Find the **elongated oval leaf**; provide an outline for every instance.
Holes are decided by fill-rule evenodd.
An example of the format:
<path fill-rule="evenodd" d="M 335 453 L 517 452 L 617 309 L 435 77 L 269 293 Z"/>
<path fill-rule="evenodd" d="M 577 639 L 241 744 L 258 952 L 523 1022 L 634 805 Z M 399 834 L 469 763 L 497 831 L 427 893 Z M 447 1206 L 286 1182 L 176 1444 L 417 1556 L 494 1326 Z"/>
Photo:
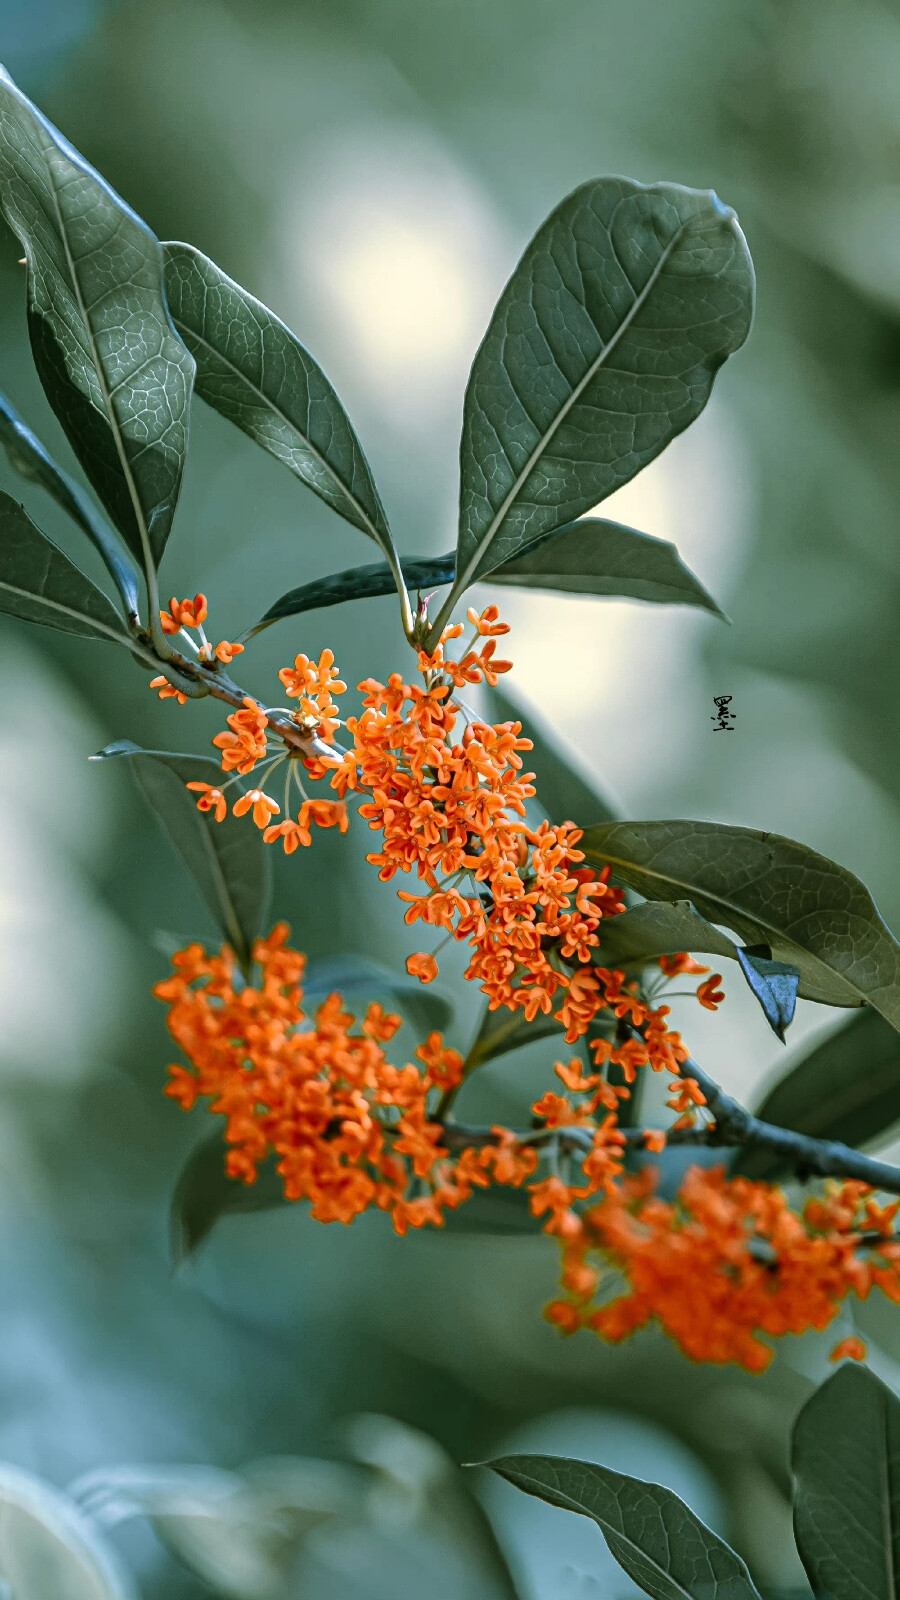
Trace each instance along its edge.
<path fill-rule="evenodd" d="M 900 1400 L 868 1370 L 849 1363 L 839 1368 L 803 1407 L 795 1425 L 792 1443 L 792 1466 L 795 1480 L 794 1523 L 798 1549 L 815 1593 L 836 1600 L 897 1600 L 900 1595 Z"/>
<path fill-rule="evenodd" d="M 306 1010 L 314 1008 L 330 993 L 339 992 L 345 999 L 369 1001 L 375 999 L 397 1007 L 405 1019 L 422 1031 L 445 1030 L 453 1018 L 453 1005 L 443 992 L 432 985 L 426 987 L 402 970 L 397 971 L 369 956 L 351 952 L 344 955 L 312 959 L 308 964 L 303 984 Z"/>
<path fill-rule="evenodd" d="M 133 570 L 118 542 L 79 485 L 54 461 L 38 438 L 27 426 L 7 398 L 0 393 L 0 438 L 11 466 L 24 478 L 42 487 L 87 535 L 100 554 L 114 581 L 128 613 L 137 618 L 139 608 L 137 584 Z"/>
<path fill-rule="evenodd" d="M 22 506 L 0 490 L 0 610 L 29 621 L 94 639 L 107 640 L 131 646 L 122 618 L 110 600 L 30 519 Z"/>
<path fill-rule="evenodd" d="M 594 955 L 594 963 L 608 968 L 651 963 L 663 955 L 685 951 L 737 960 L 737 946 L 702 916 L 686 900 L 670 904 L 650 901 L 640 904 L 617 916 L 603 919 L 599 930 L 600 944 Z"/>
<path fill-rule="evenodd" d="M 173 321 L 197 363 L 197 392 L 210 405 L 278 459 L 338 513 L 391 554 L 393 545 L 386 518 L 361 445 L 334 388 L 311 355 L 281 320 L 194 247 L 178 242 L 165 244 L 166 286 Z"/>
<path fill-rule="evenodd" d="M 621 597 L 666 604 L 688 604 L 707 609 L 724 618 L 725 614 L 684 564 L 672 544 L 600 518 L 583 518 L 538 541 L 515 559 L 484 575 L 484 582 L 605 598 Z M 283 617 L 353 599 L 394 593 L 396 581 L 388 563 L 376 563 L 346 570 L 310 582 L 279 597 L 251 632 L 256 633 Z M 426 592 L 453 581 L 456 555 L 452 552 L 440 557 L 402 559 L 402 568 L 408 587 Z"/>
<path fill-rule="evenodd" d="M 599 1527 L 614 1557 L 636 1584 L 656 1600 L 760 1600 L 743 1560 L 695 1515 L 673 1491 L 588 1462 L 553 1456 L 520 1455 L 500 1458 L 483 1464 L 517 1487 L 555 1506 L 589 1516 Z"/>
<path fill-rule="evenodd" d="M 477 1034 L 466 1058 L 467 1071 L 471 1071 L 489 1061 L 552 1036 L 561 1034 L 564 1030 L 554 1016 L 538 1013 L 530 1023 L 519 1013 L 511 1014 L 503 1009 L 491 1010 L 486 1008 Z"/>
<path fill-rule="evenodd" d="M 688 898 L 704 918 L 732 929 L 746 944 L 768 944 L 773 959 L 795 965 L 800 971 L 799 995 L 828 1004 L 846 1006 L 869 1004 L 900 1029 L 900 946 L 882 919 L 866 888 L 850 872 L 805 846 L 773 833 L 698 821 L 603 823 L 587 831 L 580 845 L 592 865 L 610 864 L 614 877 L 648 899 L 674 902 Z"/>
<path fill-rule="evenodd" d="M 900 1035 L 876 1012 L 866 1007 L 791 1067 L 766 1094 L 755 1114 L 762 1120 L 818 1139 L 835 1140 L 855 1148 L 881 1135 L 900 1120 Z M 748 1147 L 738 1153 L 732 1171 L 757 1179 L 773 1180 L 789 1170 L 776 1154 L 761 1147 Z"/>
<path fill-rule="evenodd" d="M 737 958 L 749 986 L 756 997 L 770 1026 L 783 1043 L 786 1029 L 793 1020 L 800 976 L 798 968 L 788 963 L 772 960 L 768 954 L 768 945 L 751 948 L 737 948 Z"/>
<path fill-rule="evenodd" d="M 530 709 L 520 705 L 504 691 L 485 685 L 480 693 L 492 722 L 519 721 L 523 724 L 523 735 L 532 741 L 533 749 L 522 753 L 525 766 L 535 773 L 536 799 L 553 822 L 571 821 L 581 828 L 590 826 L 599 816 L 611 821 L 617 813 L 592 779 L 579 772 L 575 759 L 564 751 L 556 735 L 543 726 L 539 717 Z"/>
<path fill-rule="evenodd" d="M 484 576 L 491 583 L 592 596 L 621 597 L 663 604 L 684 604 L 705 609 L 726 618 L 714 599 L 682 560 L 673 544 L 609 520 L 587 516 L 538 541 Z"/>
<path fill-rule="evenodd" d="M 256 634 L 278 620 L 310 610 L 328 607 L 348 600 L 393 594 L 396 590 L 395 576 L 387 562 L 378 562 L 344 570 L 310 582 L 286 593 L 273 603 L 256 626 L 249 631 L 250 635 Z M 426 591 L 452 581 L 455 557 L 451 553 L 444 557 L 402 560 L 402 570 L 409 589 Z"/>
<path fill-rule="evenodd" d="M 209 909 L 245 972 L 249 965 L 253 943 L 259 935 L 269 896 L 269 859 L 259 830 L 230 814 L 219 824 L 197 809 L 194 794 L 186 789 L 187 782 L 197 780 L 216 786 L 223 779 L 220 765 L 209 757 L 143 749 L 126 739 L 107 746 L 91 759 L 126 758 L 140 788 L 196 882 Z"/>
<path fill-rule="evenodd" d="M 81 464 L 117 529 L 144 566 L 158 562 L 168 538 L 179 491 L 186 448 L 193 361 L 170 324 L 164 296 L 162 249 L 154 235 L 3 73 L 0 77 L 0 204 L 27 257 L 29 326 L 33 354 L 44 389 Z"/>
<path fill-rule="evenodd" d="M 465 400 L 461 453 L 461 498 L 456 589 L 513 558 L 544 534 L 582 515 L 637 473 L 704 409 L 718 367 L 745 341 L 752 318 L 754 283 L 752 264 L 734 213 L 709 192 L 611 177 L 586 183 L 560 204 L 530 243 L 503 293 L 474 362 Z"/>
<path fill-rule="evenodd" d="M 283 1181 L 276 1169 L 276 1157 L 270 1157 L 259 1166 L 256 1182 L 249 1184 L 229 1177 L 225 1168 L 228 1150 L 221 1129 L 217 1128 L 192 1151 L 178 1179 L 172 1198 L 170 1213 L 170 1248 L 173 1261 L 177 1266 L 192 1255 L 222 1217 L 273 1209 L 296 1203 L 285 1200 Z"/>

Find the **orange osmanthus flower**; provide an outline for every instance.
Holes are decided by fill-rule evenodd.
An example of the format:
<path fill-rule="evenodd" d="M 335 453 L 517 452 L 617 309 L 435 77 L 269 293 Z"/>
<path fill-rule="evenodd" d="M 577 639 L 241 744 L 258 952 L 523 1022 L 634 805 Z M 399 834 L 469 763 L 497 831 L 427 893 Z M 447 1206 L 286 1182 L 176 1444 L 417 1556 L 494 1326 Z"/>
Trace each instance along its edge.
<path fill-rule="evenodd" d="M 835 1363 L 845 1359 L 849 1359 L 857 1361 L 865 1361 L 867 1354 L 867 1346 L 863 1340 L 855 1336 L 850 1336 L 839 1342 L 830 1353 L 829 1360 Z"/>
<path fill-rule="evenodd" d="M 438 975 L 438 968 L 437 963 L 433 956 L 426 953 L 419 952 L 407 957 L 406 968 L 409 975 L 417 978 L 423 983 L 428 983 L 434 980 Z"/>
<path fill-rule="evenodd" d="M 198 781 L 187 782 L 186 789 L 199 792 L 199 797 L 196 803 L 199 810 L 203 812 L 213 811 L 215 821 L 220 824 L 227 814 L 227 803 L 221 789 Z"/>
<path fill-rule="evenodd" d="M 724 991 L 717 987 L 722 981 L 722 974 L 715 973 L 697 988 L 697 998 L 702 1006 L 714 1012 L 725 998 Z"/>
<path fill-rule="evenodd" d="M 164 675 L 160 675 L 150 680 L 150 688 L 158 690 L 160 700 L 176 699 L 181 706 L 187 703 L 187 696 L 173 685 L 169 681 Z"/>

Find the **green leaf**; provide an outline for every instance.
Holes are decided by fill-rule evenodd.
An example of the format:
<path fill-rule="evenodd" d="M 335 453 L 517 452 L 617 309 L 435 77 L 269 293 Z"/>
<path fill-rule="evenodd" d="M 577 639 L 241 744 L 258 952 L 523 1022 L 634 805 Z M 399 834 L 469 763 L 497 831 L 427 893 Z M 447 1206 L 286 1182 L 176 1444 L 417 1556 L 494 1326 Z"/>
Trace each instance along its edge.
<path fill-rule="evenodd" d="M 393 1001 L 404 1015 L 404 1020 L 414 1024 L 423 1034 L 433 1030 L 444 1032 L 453 1018 L 453 1005 L 446 995 L 432 985 L 426 987 L 402 970 L 397 971 L 368 956 L 354 953 L 338 956 L 317 958 L 309 962 L 303 984 L 305 1002 L 318 1004 L 332 992 L 338 992 L 345 998 L 361 998 Z"/>
<path fill-rule="evenodd" d="M 793 1431 L 792 1466 L 795 1480 L 794 1525 L 799 1552 L 814 1591 L 833 1600 L 897 1600 L 900 1595 L 900 1400 L 868 1370 L 849 1363 L 839 1368 L 802 1408 Z"/>
<path fill-rule="evenodd" d="M 745 341 L 752 318 L 754 283 L 752 263 L 733 211 L 711 193 L 669 184 L 645 185 L 611 176 L 583 184 L 551 214 L 525 252 L 502 295 L 475 360 L 466 393 L 461 451 L 461 503 L 455 595 L 484 574 L 511 560 L 541 536 L 580 516 L 630 479 L 696 417 L 706 404 L 717 369 Z"/>
<path fill-rule="evenodd" d="M 396 593 L 396 581 L 390 566 L 385 561 L 348 569 L 308 583 L 289 591 L 276 600 L 247 636 L 255 635 L 278 620 L 310 610 L 332 606 L 348 600 Z M 402 560 L 402 568 L 408 589 L 426 591 L 452 581 L 455 557 L 451 554 L 445 557 Z"/>
<path fill-rule="evenodd" d="M 600 518 L 585 518 L 544 537 L 515 559 L 485 575 L 484 582 L 601 597 L 622 597 L 661 603 L 679 603 L 702 607 L 724 618 L 725 614 L 681 560 L 674 545 Z M 279 597 L 250 632 L 254 634 L 283 617 L 353 599 L 394 593 L 397 584 L 389 564 L 381 562 L 346 570 L 310 582 Z M 452 552 L 440 557 L 402 559 L 402 568 L 409 589 L 427 592 L 453 581 L 456 555 Z"/>
<path fill-rule="evenodd" d="M 191 245 L 170 242 L 164 246 L 166 286 L 173 322 L 197 363 L 197 392 L 206 402 L 272 454 L 345 519 L 373 539 L 392 559 L 396 559 L 388 524 L 363 451 L 348 416 L 325 374 L 292 332 L 279 318 Z"/>
<path fill-rule="evenodd" d="M 648 964 L 658 960 L 659 956 L 684 952 L 707 954 L 737 960 L 736 945 L 704 918 L 699 915 L 688 900 L 670 904 L 648 901 L 614 917 L 603 918 L 599 930 L 600 944 L 594 955 L 594 964 L 606 967 L 620 967 Z"/>
<path fill-rule="evenodd" d="M 572 757 L 562 749 L 558 739 L 541 722 L 540 717 L 529 708 L 521 706 L 504 691 L 484 685 L 481 694 L 492 722 L 521 721 L 524 735 L 532 740 L 533 750 L 522 753 L 525 767 L 535 773 L 536 799 L 553 822 L 571 821 L 578 827 L 588 827 L 599 817 L 613 821 L 616 812 L 591 779 L 581 773 Z"/>
<path fill-rule="evenodd" d="M 126 757 L 147 802 L 156 813 L 198 887 L 208 907 L 245 973 L 249 967 L 253 944 L 260 933 L 269 895 L 269 860 L 260 830 L 229 813 L 221 824 L 197 809 L 195 794 L 186 788 L 187 781 L 200 781 L 215 786 L 224 778 L 219 764 L 210 757 L 143 749 L 125 739 L 106 746 L 91 759 Z"/>
<path fill-rule="evenodd" d="M 221 1130 L 217 1128 L 192 1151 L 178 1179 L 172 1199 L 170 1214 L 170 1248 L 176 1266 L 192 1255 L 222 1217 L 273 1209 L 293 1203 L 285 1199 L 282 1179 L 276 1170 L 276 1158 L 271 1156 L 259 1166 L 257 1180 L 251 1184 L 230 1178 L 226 1171 L 227 1147 Z"/>
<path fill-rule="evenodd" d="M 156 237 L 27 99 L 4 71 L 0 77 L 0 203 L 7 221 L 21 241 L 27 258 L 29 328 L 35 363 L 47 396 L 100 500 L 134 555 L 149 569 L 163 553 L 178 498 L 186 448 L 193 361 L 172 328 L 164 298 L 162 249 Z"/>
<path fill-rule="evenodd" d="M 713 598 L 682 560 L 673 544 L 612 521 L 587 516 L 528 546 L 523 552 L 484 576 L 489 583 L 603 597 L 620 597 L 665 604 L 684 604 L 702 608 L 728 620 Z"/>
<path fill-rule="evenodd" d="M 101 556 L 117 588 L 128 614 L 137 619 L 139 609 L 138 588 L 132 567 L 120 545 L 77 482 L 55 463 L 39 439 L 27 426 L 6 397 L 0 394 L 0 438 L 10 464 L 23 478 L 42 487 L 87 535 Z"/>
<path fill-rule="evenodd" d="M 110 600 L 30 519 L 22 506 L 0 490 L 0 610 L 26 620 L 78 635 L 132 646 L 122 618 Z"/>
<path fill-rule="evenodd" d="M 614 876 L 647 899 L 675 902 L 689 898 L 703 917 L 732 929 L 745 943 L 769 945 L 773 959 L 795 965 L 800 971 L 799 995 L 827 1004 L 849 1006 L 867 1003 L 900 1029 L 900 945 L 886 926 L 865 887 L 850 872 L 803 845 L 776 834 L 720 824 L 682 821 L 602 823 L 586 833 L 580 845 L 592 865 L 610 864 Z"/>
<path fill-rule="evenodd" d="M 500 1458 L 483 1464 L 517 1487 L 555 1506 L 588 1516 L 597 1523 L 614 1557 L 636 1584 L 657 1600 L 760 1600 L 743 1560 L 693 1513 L 673 1491 L 588 1462 L 543 1455 L 520 1455 Z"/>
<path fill-rule="evenodd" d="M 768 945 L 754 947 L 738 948 L 736 952 L 739 963 L 750 988 L 758 1000 L 770 1026 L 782 1043 L 785 1043 L 785 1031 L 793 1019 L 800 977 L 799 969 L 793 965 L 771 959 Z"/>
<path fill-rule="evenodd" d="M 900 1038 L 894 1028 L 868 1006 L 852 1016 L 842 1027 L 806 1054 L 777 1081 L 764 1097 L 755 1114 L 762 1120 L 817 1139 L 836 1140 L 855 1148 L 877 1138 L 900 1119 Z M 776 1154 L 759 1147 L 748 1147 L 738 1153 L 732 1171 L 750 1178 L 772 1180 L 790 1170 Z"/>
<path fill-rule="evenodd" d="M 530 1023 L 519 1013 L 511 1013 L 502 1008 L 492 1011 L 486 1007 L 480 1027 L 466 1058 L 466 1072 L 472 1071 L 489 1061 L 549 1037 L 562 1034 L 565 1030 L 553 1016 L 538 1013 Z"/>

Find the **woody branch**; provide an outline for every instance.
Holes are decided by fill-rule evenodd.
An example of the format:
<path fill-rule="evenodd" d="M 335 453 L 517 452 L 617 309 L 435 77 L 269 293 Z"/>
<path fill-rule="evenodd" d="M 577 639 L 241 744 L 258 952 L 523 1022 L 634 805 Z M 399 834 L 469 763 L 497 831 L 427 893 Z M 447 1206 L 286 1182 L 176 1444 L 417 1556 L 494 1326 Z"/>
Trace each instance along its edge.
<path fill-rule="evenodd" d="M 668 1147 L 760 1147 L 780 1156 L 801 1179 L 813 1176 L 859 1181 L 884 1192 L 900 1196 L 900 1168 L 867 1156 L 840 1142 L 816 1139 L 766 1122 L 754 1116 L 729 1095 L 690 1057 L 682 1066 L 682 1076 L 694 1078 L 705 1096 L 708 1108 L 716 1121 L 703 1128 L 673 1130 L 667 1137 Z M 593 1129 L 571 1125 L 562 1129 L 523 1130 L 518 1136 L 523 1146 L 539 1147 L 556 1140 L 558 1147 L 587 1153 L 593 1143 Z M 444 1125 L 443 1140 L 450 1149 L 494 1143 L 495 1137 L 490 1128 L 447 1121 Z M 646 1129 L 633 1128 L 621 1130 L 628 1147 L 643 1148 Z"/>

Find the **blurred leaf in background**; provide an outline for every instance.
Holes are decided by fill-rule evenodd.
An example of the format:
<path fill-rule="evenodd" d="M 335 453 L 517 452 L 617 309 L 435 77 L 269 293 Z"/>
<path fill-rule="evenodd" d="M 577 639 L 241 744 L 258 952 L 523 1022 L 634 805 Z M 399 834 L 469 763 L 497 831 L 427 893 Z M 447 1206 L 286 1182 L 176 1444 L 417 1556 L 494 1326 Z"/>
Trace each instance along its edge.
<path fill-rule="evenodd" d="M 802 838 L 870 883 L 889 922 L 900 915 L 898 708 L 900 293 L 894 227 L 900 22 L 879 0 L 794 0 L 762 10 L 741 0 L 496 1 L 420 6 L 409 0 L 143 0 L 143 4 L 0 0 L 7 67 L 163 239 L 188 239 L 278 312 L 333 380 L 364 442 L 401 551 L 434 557 L 452 546 L 464 379 L 496 298 L 532 230 L 560 197 L 599 170 L 715 188 L 736 205 L 759 271 L 758 321 L 737 375 L 725 370 L 704 419 L 602 513 L 672 543 L 734 625 L 694 610 L 503 590 L 519 667 L 511 689 L 620 816 L 706 816 Z M 691 1366 L 649 1333 L 626 1351 L 562 1342 L 533 1313 L 554 1268 L 528 1236 L 392 1239 L 377 1217 L 347 1230 L 311 1226 L 298 1207 L 224 1222 L 177 1278 L 168 1267 L 167 1208 L 193 1136 L 160 1091 L 171 1048 L 148 990 L 164 966 L 146 931 L 217 937 L 203 903 L 114 762 L 88 767 L 87 755 L 132 727 L 149 747 L 179 749 L 186 714 L 198 751 L 221 723 L 215 708 L 159 706 L 142 680 L 72 642 L 3 618 L 0 808 L 0 895 L 5 941 L 0 1213 L 4 1276 L 0 1457 L 57 1485 L 120 1462 L 208 1463 L 229 1474 L 250 1460 L 328 1456 L 340 1418 L 375 1411 L 460 1461 L 518 1449 L 566 1449 L 663 1482 L 667 1458 L 716 1487 L 711 1511 L 680 1482 L 669 1484 L 734 1540 L 761 1587 L 799 1589 L 785 1485 L 788 1424 L 827 1365 L 815 1336 L 782 1352 L 765 1378 Z M 233 639 L 283 593 L 357 562 L 360 535 L 219 417 L 195 405 L 176 547 L 166 556 L 165 592 L 214 588 L 224 634 Z M 314 860 L 274 864 L 277 900 L 312 959 L 358 950 L 395 969 L 412 947 L 398 910 L 362 863 L 365 832 L 321 839 Z M 388 597 L 278 622 L 254 644 L 254 683 L 294 656 L 343 642 L 339 663 L 348 682 L 395 670 L 402 641 Z M 18 241 L 2 235 L 2 388 L 68 472 L 75 463 L 30 367 Z M 107 1532 L 147 1600 L 201 1600 L 217 1590 L 138 1517 Z M 714 1025 L 724 1073 L 761 1084 L 784 1050 L 738 985 Z M 435 1594 L 434 1547 L 464 1596 L 506 1592 L 483 1548 L 447 1525 L 414 1580 Z M 0 486 L 98 583 L 104 572 L 53 503 L 0 460 Z M 349 1531 L 331 1542 L 321 1600 L 370 1600 L 371 1546 Z M 577 1574 L 559 1572 L 550 1526 L 529 1555 L 530 1600 L 582 1599 Z M 609 1405 L 647 1437 L 640 1459 L 608 1457 Z M 526 1100 L 531 1053 L 491 1061 L 492 1086 Z M 732 692 L 736 734 L 711 737 L 712 694 Z M 595 1448 L 564 1436 L 560 1409 L 582 1407 Z M 802 1046 L 824 1015 L 801 999 L 791 1031 Z M 466 1049 L 479 1017 L 458 1015 L 449 1040 Z M 420 1549 L 396 1523 L 391 1549 Z M 28 750 L 28 818 L 17 781 Z"/>

